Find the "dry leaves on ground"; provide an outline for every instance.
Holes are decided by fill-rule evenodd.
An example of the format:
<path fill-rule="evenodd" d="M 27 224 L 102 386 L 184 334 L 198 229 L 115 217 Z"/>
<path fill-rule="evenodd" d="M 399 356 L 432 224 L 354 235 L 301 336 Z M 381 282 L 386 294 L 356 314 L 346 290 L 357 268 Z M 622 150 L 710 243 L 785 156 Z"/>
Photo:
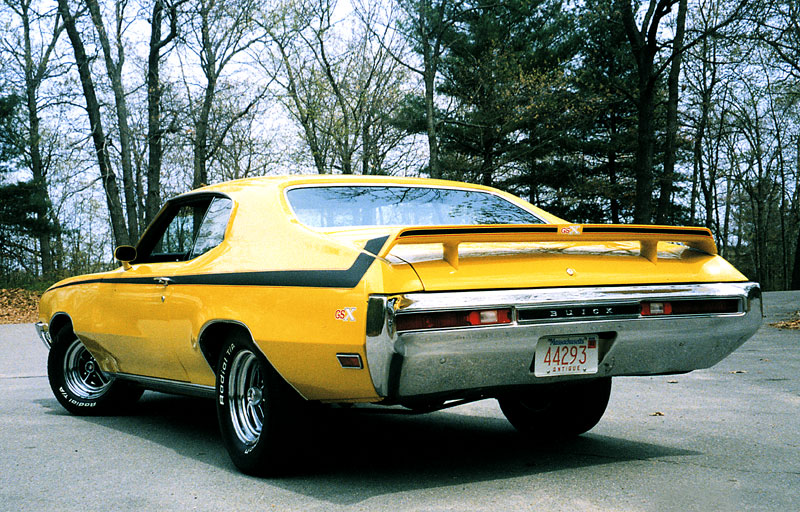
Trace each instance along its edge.
<path fill-rule="evenodd" d="M 38 293 L 22 289 L 0 289 L 0 324 L 31 323 L 37 321 L 38 305 L 41 295 Z"/>
<path fill-rule="evenodd" d="M 782 329 L 787 329 L 800 330 L 800 311 L 795 311 L 792 315 L 790 319 L 782 321 L 777 322 L 770 324 L 771 326 Z"/>

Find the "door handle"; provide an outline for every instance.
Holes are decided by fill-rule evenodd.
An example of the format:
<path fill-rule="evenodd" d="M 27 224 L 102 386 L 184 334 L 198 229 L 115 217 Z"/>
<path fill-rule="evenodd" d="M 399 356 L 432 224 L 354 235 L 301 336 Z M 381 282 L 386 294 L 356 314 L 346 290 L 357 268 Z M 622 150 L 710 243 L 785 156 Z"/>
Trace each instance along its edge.
<path fill-rule="evenodd" d="M 153 280 L 162 285 L 166 287 L 167 286 L 173 282 L 171 278 L 165 277 L 157 277 Z"/>

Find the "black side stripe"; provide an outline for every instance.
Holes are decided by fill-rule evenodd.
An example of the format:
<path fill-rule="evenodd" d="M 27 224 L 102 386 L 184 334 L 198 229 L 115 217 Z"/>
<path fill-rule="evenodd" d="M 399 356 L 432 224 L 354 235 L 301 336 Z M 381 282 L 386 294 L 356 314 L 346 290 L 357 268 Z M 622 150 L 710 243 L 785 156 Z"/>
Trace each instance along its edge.
<path fill-rule="evenodd" d="M 350 268 L 342 270 L 308 270 L 262 271 L 174 276 L 169 276 L 171 280 L 171 285 L 252 286 L 314 287 L 325 288 L 353 288 L 359 283 L 370 267 L 389 236 L 382 237 L 369 240 Z M 50 288 L 49 290 L 82 284 L 98 283 L 155 284 L 154 277 L 120 277 L 119 278 L 91 279 L 78 281 Z"/>

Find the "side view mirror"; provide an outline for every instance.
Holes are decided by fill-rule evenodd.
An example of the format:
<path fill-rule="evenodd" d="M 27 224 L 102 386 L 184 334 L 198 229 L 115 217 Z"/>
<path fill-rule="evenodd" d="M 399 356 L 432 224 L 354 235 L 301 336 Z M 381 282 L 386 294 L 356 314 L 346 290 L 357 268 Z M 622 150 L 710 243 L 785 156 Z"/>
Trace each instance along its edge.
<path fill-rule="evenodd" d="M 123 245 L 116 248 L 114 252 L 114 256 L 117 260 L 121 261 L 124 269 L 127 270 L 131 268 L 130 262 L 136 259 L 137 253 L 136 249 L 134 247 L 127 245 Z"/>

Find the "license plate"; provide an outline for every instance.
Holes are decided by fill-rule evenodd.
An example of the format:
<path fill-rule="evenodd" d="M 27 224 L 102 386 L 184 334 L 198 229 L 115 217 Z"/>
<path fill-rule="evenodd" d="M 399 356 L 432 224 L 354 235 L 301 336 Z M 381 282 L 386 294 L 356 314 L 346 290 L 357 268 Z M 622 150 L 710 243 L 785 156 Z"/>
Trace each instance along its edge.
<path fill-rule="evenodd" d="M 548 377 L 564 375 L 589 374 L 597 373 L 598 359 L 598 336 L 594 334 L 584 335 L 552 336 L 541 338 L 537 344 L 533 367 L 534 375 L 538 377 Z"/>

